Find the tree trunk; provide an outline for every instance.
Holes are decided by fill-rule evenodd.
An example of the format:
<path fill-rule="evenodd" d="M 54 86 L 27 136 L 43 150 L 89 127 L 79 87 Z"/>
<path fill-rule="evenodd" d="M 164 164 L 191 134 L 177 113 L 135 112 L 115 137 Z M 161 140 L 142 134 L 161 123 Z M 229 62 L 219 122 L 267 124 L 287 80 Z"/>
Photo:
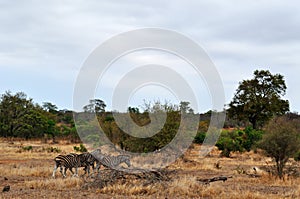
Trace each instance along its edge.
<path fill-rule="evenodd" d="M 284 178 L 283 177 L 283 174 L 284 162 L 280 160 L 278 160 L 277 162 L 276 160 L 277 173 L 280 179 Z"/>
<path fill-rule="evenodd" d="M 253 117 L 255 116 L 251 117 L 250 116 L 249 121 L 252 125 L 253 129 L 257 129 L 257 121 L 255 117 Z"/>

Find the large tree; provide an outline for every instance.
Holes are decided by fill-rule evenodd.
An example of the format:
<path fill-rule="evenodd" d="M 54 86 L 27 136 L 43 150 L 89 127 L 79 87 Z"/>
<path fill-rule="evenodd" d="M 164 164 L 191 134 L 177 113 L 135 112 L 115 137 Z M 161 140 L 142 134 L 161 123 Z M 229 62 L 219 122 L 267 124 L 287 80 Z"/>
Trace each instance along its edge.
<path fill-rule="evenodd" d="M 45 115 L 41 107 L 33 103 L 32 99 L 27 99 L 27 95 L 22 92 L 17 92 L 15 95 L 8 91 L 0 97 L 0 136 L 9 137 L 22 137 L 26 138 L 37 137 L 41 137 L 48 127 L 48 119 Z"/>
<path fill-rule="evenodd" d="M 245 80 L 241 81 L 232 101 L 230 102 L 228 111 L 229 117 L 237 119 L 243 121 L 247 121 L 251 123 L 254 129 L 256 129 L 262 126 L 271 118 L 275 116 L 281 115 L 289 111 L 289 104 L 288 100 L 281 99 L 285 94 L 287 89 L 283 75 L 277 74 L 273 75 L 267 70 L 256 70 L 254 73 L 254 78 L 249 80 Z"/>

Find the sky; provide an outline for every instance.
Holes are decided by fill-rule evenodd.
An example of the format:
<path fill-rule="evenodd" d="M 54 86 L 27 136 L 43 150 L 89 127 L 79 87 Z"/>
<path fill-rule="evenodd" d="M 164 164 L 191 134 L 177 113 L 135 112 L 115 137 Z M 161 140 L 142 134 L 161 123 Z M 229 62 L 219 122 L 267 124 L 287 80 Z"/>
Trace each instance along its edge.
<path fill-rule="evenodd" d="M 291 0 L 284 1 L 248 0 L 241 1 L 233 0 L 221 1 L 213 0 L 209 1 L 193 0 L 183 1 L 177 0 L 141 1 L 125 0 L 121 1 L 67 0 L 23 1 L 19 0 L 11 1 L 0 0 L 0 95 L 9 90 L 14 93 L 20 91 L 24 92 L 37 103 L 50 102 L 57 105 L 59 109 L 73 109 L 73 92 L 77 77 L 83 64 L 93 50 L 105 41 L 118 34 L 140 28 L 152 27 L 173 30 L 190 38 L 203 48 L 214 64 L 223 82 L 226 104 L 231 101 L 240 81 L 252 78 L 255 69 L 267 69 L 274 74 L 279 73 L 284 76 L 287 86 L 287 92 L 284 98 L 289 100 L 291 111 L 300 112 L 300 94 L 299 90 L 300 80 L 300 2 Z M 143 51 L 121 58 L 99 83 L 103 81 L 103 87 L 99 86 L 95 96 L 102 99 L 110 105 L 111 92 L 122 76 L 121 72 L 125 73 L 134 65 L 153 62 L 159 64 L 180 65 L 182 61 L 175 57 L 159 52 Z M 176 101 L 171 92 L 162 91 L 157 87 L 151 86 L 136 91 L 130 100 L 129 105 L 140 104 L 144 98 Z M 184 77 L 191 80 L 193 85 L 197 84 L 201 89 L 196 94 L 203 102 L 199 111 L 208 111 L 211 107 L 211 100 L 203 81 L 193 79 L 193 74 L 187 72 Z"/>

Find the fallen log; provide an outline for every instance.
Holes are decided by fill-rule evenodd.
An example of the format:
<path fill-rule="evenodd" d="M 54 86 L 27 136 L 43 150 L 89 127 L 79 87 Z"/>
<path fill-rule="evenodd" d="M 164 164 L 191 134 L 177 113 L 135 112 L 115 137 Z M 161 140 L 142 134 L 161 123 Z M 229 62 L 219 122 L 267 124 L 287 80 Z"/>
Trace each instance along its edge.
<path fill-rule="evenodd" d="M 125 183 L 127 181 L 131 181 L 135 179 L 139 179 L 144 186 L 158 182 L 165 182 L 171 180 L 170 174 L 171 175 L 173 174 L 177 171 L 172 170 L 162 169 L 154 169 L 148 170 L 136 168 L 119 168 L 118 170 L 112 169 L 106 169 L 102 170 L 95 176 L 94 174 L 90 175 L 87 179 L 85 179 L 86 183 L 84 187 L 95 187 L 101 188 L 105 187 L 110 184 L 113 184 L 117 182 L 121 183 Z"/>
<path fill-rule="evenodd" d="M 216 177 L 203 179 L 199 179 L 199 178 L 196 180 L 205 184 L 210 184 L 211 182 L 222 181 L 224 182 L 227 181 L 228 178 L 232 178 L 232 176 L 227 176 L 229 177 L 225 176 L 220 176 Z"/>

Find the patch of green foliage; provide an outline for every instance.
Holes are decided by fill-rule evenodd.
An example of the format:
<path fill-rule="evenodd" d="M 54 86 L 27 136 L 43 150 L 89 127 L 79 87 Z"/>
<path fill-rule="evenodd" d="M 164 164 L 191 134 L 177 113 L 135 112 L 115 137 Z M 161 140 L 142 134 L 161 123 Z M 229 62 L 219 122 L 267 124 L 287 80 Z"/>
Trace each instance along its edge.
<path fill-rule="evenodd" d="M 87 148 L 82 144 L 80 144 L 79 148 L 78 146 L 74 146 L 73 149 L 77 152 L 87 152 Z"/>
<path fill-rule="evenodd" d="M 26 146 L 22 147 L 23 150 L 28 151 L 32 150 L 33 148 L 31 145 L 30 146 Z"/>
<path fill-rule="evenodd" d="M 256 143 L 260 140 L 262 139 L 263 131 L 253 129 L 252 127 L 247 127 L 246 129 L 242 130 L 237 130 L 229 131 L 225 130 L 222 132 L 220 137 L 216 145 L 221 152 L 221 156 L 230 157 L 230 153 L 238 151 L 239 152 L 249 151 L 254 148 L 256 147 Z"/>
<path fill-rule="evenodd" d="M 48 153 L 60 153 L 61 151 L 62 150 L 56 147 L 48 147 L 47 150 Z"/>

